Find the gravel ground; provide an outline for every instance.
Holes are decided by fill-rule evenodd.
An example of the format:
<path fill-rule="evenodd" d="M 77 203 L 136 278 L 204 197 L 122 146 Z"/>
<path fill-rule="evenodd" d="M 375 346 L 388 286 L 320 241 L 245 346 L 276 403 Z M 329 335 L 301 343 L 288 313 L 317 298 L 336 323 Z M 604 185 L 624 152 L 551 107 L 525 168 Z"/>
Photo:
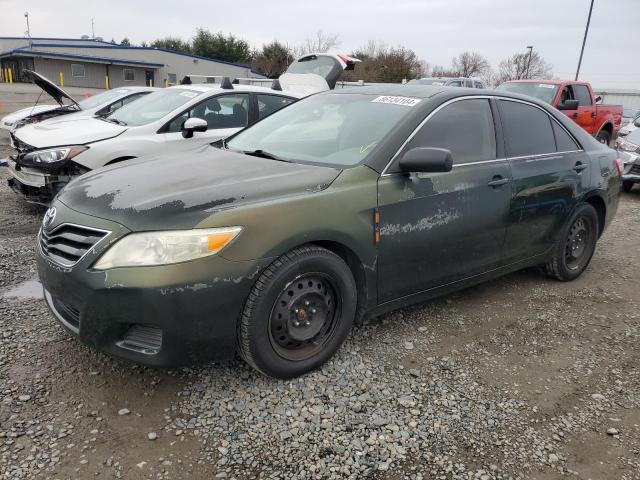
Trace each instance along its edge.
<path fill-rule="evenodd" d="M 377 479 L 424 478 L 504 479 L 599 478 L 640 479 L 640 296 L 640 270 L 638 242 L 640 231 L 640 189 L 624 196 L 616 219 L 601 241 L 589 270 L 574 283 L 561 283 L 547 279 L 535 270 L 528 270 L 418 306 L 391 313 L 355 330 L 337 356 L 320 370 L 293 381 L 277 381 L 259 375 L 239 361 L 176 370 L 152 369 L 125 363 L 94 352 L 73 340 L 56 324 L 29 281 L 35 279 L 34 238 L 43 210 L 23 203 L 6 186 L 7 169 L 0 169 L 0 479 L 60 478 L 373 478 Z"/>

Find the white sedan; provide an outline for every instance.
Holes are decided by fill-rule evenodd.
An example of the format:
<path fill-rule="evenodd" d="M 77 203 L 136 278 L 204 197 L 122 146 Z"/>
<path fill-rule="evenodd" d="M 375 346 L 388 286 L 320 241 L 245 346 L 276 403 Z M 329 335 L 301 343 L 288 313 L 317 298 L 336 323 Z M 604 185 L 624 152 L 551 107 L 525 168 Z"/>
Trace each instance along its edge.
<path fill-rule="evenodd" d="M 125 87 L 117 88 L 93 95 L 78 102 L 65 91 L 43 76 L 30 70 L 24 70 L 25 77 L 29 79 L 57 102 L 57 104 L 36 104 L 19 110 L 5 116 L 0 121 L 0 129 L 14 130 L 23 126 L 64 115 L 68 118 L 83 118 L 95 116 L 104 116 L 114 112 L 119 108 L 151 92 L 160 89 L 151 87 Z"/>
<path fill-rule="evenodd" d="M 48 204 L 58 191 L 74 177 L 94 169 L 135 158 L 145 157 L 172 152 L 188 153 L 208 147 L 210 143 L 227 137 L 301 98 L 333 87 L 343 70 L 352 68 L 357 60 L 340 55 L 324 54 L 309 54 L 297 59 L 271 88 L 234 84 L 227 77 L 219 84 L 194 84 L 171 87 L 150 94 L 106 117 L 74 119 L 64 118 L 51 120 L 23 127 L 12 134 L 12 142 L 18 153 L 8 159 L 12 177 L 8 180 L 11 187 L 31 202 Z"/>

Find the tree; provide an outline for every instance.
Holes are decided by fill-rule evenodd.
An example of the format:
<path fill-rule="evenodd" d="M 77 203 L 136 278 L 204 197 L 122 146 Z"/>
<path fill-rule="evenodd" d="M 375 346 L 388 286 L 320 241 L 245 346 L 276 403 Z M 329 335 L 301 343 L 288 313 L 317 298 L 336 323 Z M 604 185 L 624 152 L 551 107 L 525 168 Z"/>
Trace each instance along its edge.
<path fill-rule="evenodd" d="M 516 53 L 505 59 L 499 63 L 498 72 L 495 82 L 498 84 L 511 80 L 546 78 L 552 76 L 552 66 L 545 61 L 538 53 L 534 51 L 529 59 L 529 52 L 523 53 Z"/>
<path fill-rule="evenodd" d="M 344 72 L 343 79 L 352 81 L 361 80 L 368 82 L 380 82 L 397 83 L 419 77 L 423 75 L 423 63 L 417 56 L 413 50 L 400 46 L 389 48 L 382 44 L 378 44 L 374 41 L 369 41 L 365 46 L 350 54 L 362 61 L 355 66 L 353 71 Z"/>
<path fill-rule="evenodd" d="M 120 43 L 121 46 L 131 46 L 131 44 L 130 40 L 126 37 L 124 37 Z"/>
<path fill-rule="evenodd" d="M 307 38 L 304 44 L 294 47 L 292 53 L 297 57 L 299 57 L 309 53 L 325 53 L 339 46 L 341 42 L 340 42 L 338 34 L 325 34 L 322 29 L 316 32 L 315 38 Z"/>
<path fill-rule="evenodd" d="M 477 52 L 465 51 L 452 59 L 452 69 L 456 74 L 455 76 L 467 78 L 472 77 L 476 77 L 484 75 L 486 71 L 490 69 L 489 61 Z"/>
<path fill-rule="evenodd" d="M 253 54 L 252 68 L 263 73 L 270 78 L 278 78 L 281 74 L 285 72 L 288 66 L 293 60 L 293 56 L 289 48 L 285 45 L 277 41 L 263 45 L 262 49 Z"/>
<path fill-rule="evenodd" d="M 191 46 L 188 42 L 176 37 L 167 36 L 167 37 L 155 40 L 151 43 L 151 47 L 171 50 L 190 53 L 191 51 Z"/>
<path fill-rule="evenodd" d="M 198 28 L 191 44 L 193 53 L 201 56 L 231 62 L 249 62 L 251 59 L 251 50 L 249 44 L 245 41 L 230 34 L 226 36 L 221 32 L 213 34 L 207 29 Z"/>

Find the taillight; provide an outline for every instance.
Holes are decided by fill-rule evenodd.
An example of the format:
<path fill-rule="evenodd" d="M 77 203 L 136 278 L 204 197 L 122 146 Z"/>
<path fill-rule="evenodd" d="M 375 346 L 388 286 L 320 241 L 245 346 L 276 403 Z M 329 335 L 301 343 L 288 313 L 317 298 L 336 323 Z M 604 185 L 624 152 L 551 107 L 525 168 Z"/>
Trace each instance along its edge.
<path fill-rule="evenodd" d="M 617 171 L 619 176 L 622 177 L 623 173 L 623 164 L 622 160 L 618 158 L 614 161 L 615 165 Z"/>

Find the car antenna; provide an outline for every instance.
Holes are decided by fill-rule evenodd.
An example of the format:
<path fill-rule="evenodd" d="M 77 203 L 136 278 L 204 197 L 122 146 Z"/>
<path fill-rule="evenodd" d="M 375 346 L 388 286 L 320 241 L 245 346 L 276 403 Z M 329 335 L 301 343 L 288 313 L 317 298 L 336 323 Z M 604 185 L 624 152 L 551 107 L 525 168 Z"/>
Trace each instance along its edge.
<path fill-rule="evenodd" d="M 229 77 L 223 77 L 221 81 L 220 88 L 223 89 L 234 89 L 233 85 Z"/>
<path fill-rule="evenodd" d="M 272 82 L 271 89 L 278 91 L 282 91 L 282 88 L 280 83 L 278 79 L 276 79 Z"/>

